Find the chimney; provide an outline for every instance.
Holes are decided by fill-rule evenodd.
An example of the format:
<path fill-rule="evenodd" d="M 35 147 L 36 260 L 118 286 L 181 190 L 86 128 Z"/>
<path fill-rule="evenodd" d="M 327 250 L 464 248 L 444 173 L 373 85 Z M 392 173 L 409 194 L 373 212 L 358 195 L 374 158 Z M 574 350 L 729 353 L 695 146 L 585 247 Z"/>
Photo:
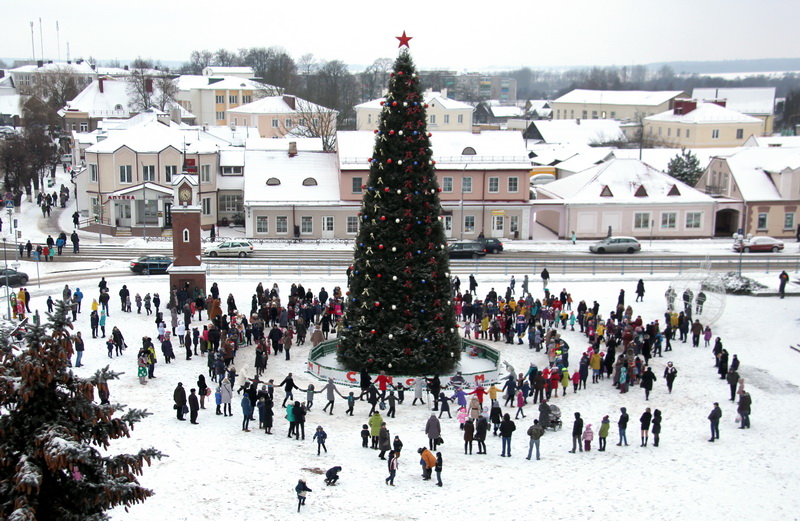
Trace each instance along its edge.
<path fill-rule="evenodd" d="M 43 67 L 44 63 L 42 60 L 38 60 L 37 63 L 37 67 L 39 68 Z"/>
<path fill-rule="evenodd" d="M 288 153 L 289 157 L 294 157 L 298 154 L 297 149 L 297 143 L 293 141 L 289 142 L 289 146 Z"/>
<path fill-rule="evenodd" d="M 72 61 L 71 60 L 67 60 L 67 63 L 68 65 L 72 63 Z"/>
<path fill-rule="evenodd" d="M 283 100 L 292 110 L 296 110 L 296 101 L 295 96 L 287 95 L 283 95 Z"/>
<path fill-rule="evenodd" d="M 5 76 L 5 70 L 1 69 L 0 70 L 0 79 L 4 78 Z"/>
<path fill-rule="evenodd" d="M 205 132 L 207 132 L 209 128 L 209 124 L 206 122 L 205 121 L 202 125 L 202 130 Z"/>
<path fill-rule="evenodd" d="M 181 110 L 178 108 L 171 108 L 170 110 L 170 114 L 171 120 L 177 124 L 181 124 Z"/>
<path fill-rule="evenodd" d="M 713 99 L 715 100 L 711 100 L 711 103 L 715 104 L 721 107 L 726 108 L 727 100 L 725 99 Z"/>
<path fill-rule="evenodd" d="M 145 81 L 145 88 L 146 92 L 151 93 L 153 93 L 153 82 L 152 78 L 146 78 Z"/>
<path fill-rule="evenodd" d="M 98 78 L 98 82 L 99 90 L 100 93 L 104 93 L 104 78 Z"/>
<path fill-rule="evenodd" d="M 94 71 L 96 71 L 96 64 L 90 64 L 91 69 Z"/>
<path fill-rule="evenodd" d="M 161 112 L 157 112 L 156 116 L 156 120 L 160 123 L 164 124 L 166 126 L 170 126 L 170 122 L 171 122 L 169 114 Z"/>
<path fill-rule="evenodd" d="M 676 99 L 674 103 L 673 114 L 676 115 L 683 115 L 687 114 L 691 112 L 697 108 L 697 101 L 694 99 Z"/>
<path fill-rule="evenodd" d="M 129 71 L 129 65 L 124 65 L 123 69 L 126 71 Z"/>

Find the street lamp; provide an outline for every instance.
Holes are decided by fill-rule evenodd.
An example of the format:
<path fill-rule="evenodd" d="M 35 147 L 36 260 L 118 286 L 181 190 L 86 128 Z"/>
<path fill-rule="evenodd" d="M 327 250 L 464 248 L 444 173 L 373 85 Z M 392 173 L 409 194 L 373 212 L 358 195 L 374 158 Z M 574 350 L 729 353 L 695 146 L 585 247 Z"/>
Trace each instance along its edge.
<path fill-rule="evenodd" d="M 3 235 L 3 251 L 4 255 L 5 275 L 5 289 L 7 305 L 7 319 L 11 321 L 11 311 L 9 293 L 8 265 L 6 248 L 7 244 L 7 237 Z"/>
<path fill-rule="evenodd" d="M 738 274 L 741 278 L 742 264 L 742 256 L 744 252 L 744 246 L 743 242 L 746 237 L 742 234 L 738 233 L 734 233 L 733 236 L 734 241 L 739 243 L 739 251 Z M 753 236 L 751 234 L 747 234 L 747 239 L 749 239 Z"/>

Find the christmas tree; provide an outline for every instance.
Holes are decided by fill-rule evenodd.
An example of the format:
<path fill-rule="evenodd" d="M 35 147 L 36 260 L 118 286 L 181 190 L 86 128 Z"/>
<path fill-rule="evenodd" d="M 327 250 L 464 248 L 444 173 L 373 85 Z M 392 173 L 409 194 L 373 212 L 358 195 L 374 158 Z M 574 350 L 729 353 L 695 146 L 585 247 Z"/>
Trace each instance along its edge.
<path fill-rule="evenodd" d="M 403 48 L 396 60 L 389 82 L 389 91 L 383 105 L 367 182 L 359 215 L 361 225 L 356 241 L 347 305 L 338 351 L 339 362 L 352 370 L 385 371 L 391 374 L 414 375 L 450 372 L 460 359 L 460 339 L 451 299 L 452 292 L 446 239 L 440 218 L 441 210 L 438 186 L 426 122 L 426 108 L 420 86 L 420 80 L 408 50 Z M 403 35 L 401 46 L 409 39 Z"/>
<path fill-rule="evenodd" d="M 109 403 L 101 406 L 93 401 L 95 390 L 107 389 L 107 383 L 120 375 L 106 367 L 88 378 L 77 377 L 68 367 L 73 348 L 66 305 L 60 300 L 45 326 L 32 325 L 24 338 L 25 346 L 17 347 L 7 333 L 0 338 L 1 365 L 0 378 L 0 518 L 17 521 L 52 520 L 83 521 L 108 519 L 106 511 L 118 505 L 130 506 L 153 495 L 153 491 L 140 486 L 136 476 L 141 474 L 145 463 L 164 456 L 154 448 L 144 449 L 135 454 L 107 454 L 110 440 L 127 437 L 134 424 L 151 414 L 143 410 L 131 409 L 126 412 L 124 405 Z"/>

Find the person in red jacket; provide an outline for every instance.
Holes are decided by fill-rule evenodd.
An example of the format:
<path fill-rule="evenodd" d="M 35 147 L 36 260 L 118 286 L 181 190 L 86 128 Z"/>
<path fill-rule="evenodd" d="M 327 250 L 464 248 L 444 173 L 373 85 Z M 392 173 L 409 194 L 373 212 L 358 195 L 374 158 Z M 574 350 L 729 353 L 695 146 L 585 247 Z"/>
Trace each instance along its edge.
<path fill-rule="evenodd" d="M 554 397 L 558 397 L 558 388 L 560 384 L 562 378 L 562 374 L 558 371 L 552 371 L 550 377 L 550 385 L 549 390 L 554 391 Z M 550 394 L 548 391 L 548 399 L 550 398 Z"/>
<path fill-rule="evenodd" d="M 383 402 L 385 399 L 387 390 L 387 386 L 392 386 L 392 377 L 385 374 L 385 371 L 381 371 L 379 375 L 375 378 L 374 383 L 378 385 L 378 389 L 380 390 L 381 394 L 380 398 Z"/>

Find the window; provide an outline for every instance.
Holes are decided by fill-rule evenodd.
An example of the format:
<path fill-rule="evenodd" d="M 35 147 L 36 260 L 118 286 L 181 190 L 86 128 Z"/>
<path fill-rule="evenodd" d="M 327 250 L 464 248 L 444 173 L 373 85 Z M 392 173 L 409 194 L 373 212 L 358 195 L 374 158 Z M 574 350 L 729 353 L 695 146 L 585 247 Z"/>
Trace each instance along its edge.
<path fill-rule="evenodd" d="M 463 123 L 463 115 L 461 114 L 459 114 L 457 120 L 458 123 L 461 124 Z"/>
<path fill-rule="evenodd" d="M 430 115 L 429 120 L 429 124 L 435 125 L 436 123 L 436 116 L 434 115 Z"/>
<path fill-rule="evenodd" d="M 322 231 L 325 232 L 333 232 L 334 230 L 334 217 L 332 216 L 324 216 L 322 219 Z"/>
<path fill-rule="evenodd" d="M 145 182 L 155 182 L 155 165 L 142 165 L 142 180 Z"/>
<path fill-rule="evenodd" d="M 224 95 L 217 95 L 216 94 L 215 99 L 216 104 L 224 104 Z"/>
<path fill-rule="evenodd" d="M 670 137 L 671 137 L 671 128 L 667 128 L 667 136 Z"/>
<path fill-rule="evenodd" d="M 80 132 L 88 132 L 89 128 L 88 122 L 84 122 L 80 123 Z"/>
<path fill-rule="evenodd" d="M 502 233 L 504 230 L 504 224 L 505 220 L 503 215 L 492 215 L 492 231 L 495 232 Z"/>
<path fill-rule="evenodd" d="M 243 95 L 242 98 L 242 103 L 244 104 L 248 104 L 252 102 L 252 96 L 250 95 Z"/>
<path fill-rule="evenodd" d="M 236 117 L 235 116 L 233 122 L 234 126 L 238 126 L 238 118 Z"/>
<path fill-rule="evenodd" d="M 572 108 L 570 111 L 570 119 L 574 119 L 574 111 Z"/>
<path fill-rule="evenodd" d="M 489 177 L 488 182 L 488 191 L 491 193 L 495 193 L 499 192 L 499 177 Z"/>
<path fill-rule="evenodd" d="M 273 118 L 271 122 L 272 129 L 273 128 L 278 128 L 279 126 L 279 121 L 277 118 Z"/>
<path fill-rule="evenodd" d="M 686 212 L 686 229 L 699 229 L 701 226 L 702 212 Z"/>
<path fill-rule="evenodd" d="M 302 183 L 303 186 L 315 186 L 319 185 L 315 178 L 309 177 L 310 178 L 305 178 Z"/>
<path fill-rule="evenodd" d="M 286 118 L 285 123 L 286 128 L 292 128 L 292 119 L 290 118 Z"/>
<path fill-rule="evenodd" d="M 237 104 L 238 102 L 238 96 L 234 95 L 230 95 L 229 98 L 229 103 L 232 104 Z"/>
<path fill-rule="evenodd" d="M 669 213 L 661 213 L 661 229 L 676 229 L 676 213 L 671 212 Z"/>
<path fill-rule="evenodd" d="M 736 139 L 743 139 L 743 129 L 737 129 L 736 132 Z"/>
<path fill-rule="evenodd" d="M 269 186 L 277 186 L 281 185 L 281 181 L 277 178 L 273 177 L 267 180 L 266 185 Z"/>
<path fill-rule="evenodd" d="M 758 213 L 757 220 L 757 229 L 760 230 L 766 230 L 767 228 L 768 219 L 767 218 L 768 214 L 766 213 Z"/>
<path fill-rule="evenodd" d="M 276 233 L 280 234 L 284 234 L 288 233 L 288 220 L 287 216 L 276 216 Z"/>
<path fill-rule="evenodd" d="M 89 181 L 92 183 L 97 183 L 98 179 L 98 174 L 97 165 L 95 164 L 89 164 Z"/>
<path fill-rule="evenodd" d="M 681 137 L 681 129 L 679 128 L 677 129 L 676 130 L 676 137 L 679 138 Z"/>
<path fill-rule="evenodd" d="M 596 111 L 592 111 L 592 119 L 598 119 L 598 112 Z"/>
<path fill-rule="evenodd" d="M 471 215 L 466 215 L 468 216 L 464 216 L 464 232 L 469 233 L 474 233 L 475 229 L 475 216 Z"/>
<path fill-rule="evenodd" d="M 357 216 L 348 216 L 346 222 L 346 234 L 354 234 L 358 233 L 358 226 L 359 222 Z"/>
<path fill-rule="evenodd" d="M 713 129 L 712 132 L 712 139 L 718 139 L 719 137 L 719 129 Z"/>
<path fill-rule="evenodd" d="M 519 228 L 519 216 L 515 215 L 509 217 L 509 231 L 513 234 L 514 232 L 518 232 Z"/>
<path fill-rule="evenodd" d="M 512 193 L 516 193 L 518 191 L 518 187 L 519 181 L 518 177 L 509 177 L 508 180 L 508 192 Z"/>
<path fill-rule="evenodd" d="M 171 183 L 174 175 L 175 177 L 177 174 L 177 166 L 175 165 L 169 165 L 165 166 L 165 182 L 167 183 Z"/>
<path fill-rule="evenodd" d="M 784 230 L 793 230 L 795 225 L 795 213 L 793 212 L 788 212 L 784 214 Z"/>
<path fill-rule="evenodd" d="M 448 115 L 444 115 L 444 124 L 449 124 L 449 120 L 450 116 Z"/>
<path fill-rule="evenodd" d="M 363 182 L 362 177 L 353 177 L 352 180 L 352 193 L 362 193 L 363 189 L 362 188 Z"/>
<path fill-rule="evenodd" d="M 182 233 L 182 236 L 183 242 L 187 243 L 190 242 L 190 233 L 188 229 L 184 229 Z"/>
<path fill-rule="evenodd" d="M 268 216 L 256 216 L 256 229 L 257 233 L 261 233 L 265 234 L 269 233 L 269 220 Z"/>
<path fill-rule="evenodd" d="M 610 114 L 610 118 L 612 119 L 616 119 L 616 113 L 615 111 L 611 111 Z"/>
<path fill-rule="evenodd" d="M 230 194 L 231 195 L 219 195 L 219 212 L 228 212 L 230 213 L 237 212 L 242 210 L 242 196 Z"/>
<path fill-rule="evenodd" d="M 372 124 L 372 114 L 367 114 L 367 124 L 370 125 Z"/>
<path fill-rule="evenodd" d="M 313 231 L 313 220 L 311 216 L 301 216 L 301 234 L 311 234 Z"/>
<path fill-rule="evenodd" d="M 119 168 L 119 182 L 124 184 L 128 184 L 132 183 L 132 169 L 131 165 L 121 165 Z"/>
<path fill-rule="evenodd" d="M 471 193 L 472 191 L 472 177 L 462 177 L 462 193 Z"/>
<path fill-rule="evenodd" d="M 662 136 L 662 127 L 658 127 L 658 136 Z"/>
<path fill-rule="evenodd" d="M 203 198 L 201 202 L 202 208 L 202 214 L 207 216 L 212 214 L 211 213 L 211 198 Z"/>
<path fill-rule="evenodd" d="M 206 184 L 211 182 L 211 166 L 207 164 L 203 164 L 205 165 L 201 165 L 201 172 L 200 179 L 201 183 L 205 183 Z"/>
<path fill-rule="evenodd" d="M 639 229 L 649 229 L 650 223 L 650 212 L 638 212 L 634 214 L 634 228 Z"/>
<path fill-rule="evenodd" d="M 686 138 L 689 138 L 690 136 L 690 129 L 686 129 L 686 133 L 685 134 Z"/>
<path fill-rule="evenodd" d="M 243 173 L 243 167 L 241 166 L 226 166 L 222 167 L 222 174 L 225 175 L 242 175 Z"/>
<path fill-rule="evenodd" d="M 216 119 L 219 120 L 225 120 L 225 112 L 223 111 L 217 111 L 216 114 Z"/>
<path fill-rule="evenodd" d="M 453 191 L 453 177 L 447 176 L 442 178 L 442 190 L 443 192 L 447 192 L 449 193 Z"/>
<path fill-rule="evenodd" d="M 560 119 L 560 110 L 557 110 L 556 117 L 555 119 Z"/>
<path fill-rule="evenodd" d="M 582 113 L 582 119 L 587 119 L 588 115 L 588 114 L 587 110 L 583 110 Z"/>

